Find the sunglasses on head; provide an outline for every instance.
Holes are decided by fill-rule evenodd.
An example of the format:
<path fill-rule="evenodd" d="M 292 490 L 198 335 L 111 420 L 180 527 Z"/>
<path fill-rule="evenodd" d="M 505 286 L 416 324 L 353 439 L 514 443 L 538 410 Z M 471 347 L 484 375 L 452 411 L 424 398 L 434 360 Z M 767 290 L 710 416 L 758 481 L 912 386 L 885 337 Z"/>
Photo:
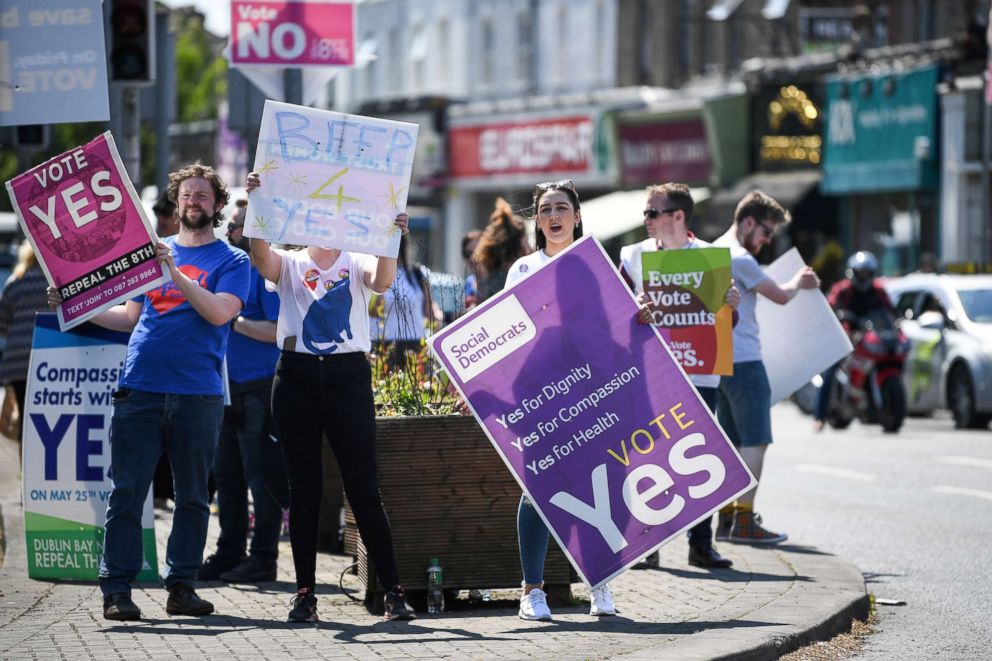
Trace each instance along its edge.
<path fill-rule="evenodd" d="M 662 209 L 660 210 L 652 207 L 642 211 L 645 218 L 655 219 L 662 215 L 674 213 L 674 212 L 680 210 L 677 208 L 670 208 Z"/>
<path fill-rule="evenodd" d="M 566 188 L 575 191 L 574 185 L 571 179 L 564 179 L 553 182 L 543 182 L 536 185 L 536 189 L 543 191 L 562 188 Z"/>

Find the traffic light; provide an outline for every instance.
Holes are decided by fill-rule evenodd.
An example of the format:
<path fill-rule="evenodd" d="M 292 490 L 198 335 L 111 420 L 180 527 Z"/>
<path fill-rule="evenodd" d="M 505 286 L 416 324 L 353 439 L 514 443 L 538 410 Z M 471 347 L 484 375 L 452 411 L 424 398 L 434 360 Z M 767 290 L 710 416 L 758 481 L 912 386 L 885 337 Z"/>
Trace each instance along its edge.
<path fill-rule="evenodd" d="M 14 138 L 14 145 L 19 148 L 42 150 L 49 146 L 50 140 L 49 125 L 21 125 L 15 127 Z"/>
<path fill-rule="evenodd" d="M 109 21 L 110 41 L 110 80 L 137 85 L 153 83 L 155 78 L 154 0 L 111 0 Z"/>

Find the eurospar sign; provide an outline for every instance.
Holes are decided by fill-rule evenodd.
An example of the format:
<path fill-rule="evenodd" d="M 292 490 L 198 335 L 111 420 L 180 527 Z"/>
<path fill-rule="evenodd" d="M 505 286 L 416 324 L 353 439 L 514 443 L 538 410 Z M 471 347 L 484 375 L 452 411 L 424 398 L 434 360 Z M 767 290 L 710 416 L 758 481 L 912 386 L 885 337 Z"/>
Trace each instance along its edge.
<path fill-rule="evenodd" d="M 281 2 L 232 0 L 231 5 L 231 62 L 235 65 L 273 65 L 285 67 L 316 66 L 353 66 L 355 61 L 355 13 L 353 2 L 325 2 L 312 0 L 286 1 Z"/>
<path fill-rule="evenodd" d="M 596 168 L 596 124 L 594 118 L 587 114 L 452 127 L 449 131 L 451 176 L 458 178 L 470 178 L 506 174 L 542 174 L 546 173 L 581 174 L 594 172 Z"/>

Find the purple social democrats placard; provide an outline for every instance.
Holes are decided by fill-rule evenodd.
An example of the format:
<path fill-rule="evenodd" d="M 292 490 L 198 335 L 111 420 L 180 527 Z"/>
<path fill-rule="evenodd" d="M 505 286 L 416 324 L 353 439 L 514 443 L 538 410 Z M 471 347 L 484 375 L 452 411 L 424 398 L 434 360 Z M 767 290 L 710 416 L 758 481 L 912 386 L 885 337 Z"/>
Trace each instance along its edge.
<path fill-rule="evenodd" d="M 596 240 L 587 236 L 510 289 L 501 293 L 429 339 L 431 347 L 487 432 L 492 442 L 585 582 L 593 588 L 602 584 L 756 484 L 753 478 L 653 327 L 636 323 L 637 304 Z"/>
<path fill-rule="evenodd" d="M 155 235 L 123 166 L 110 133 L 106 132 L 85 145 L 56 156 L 7 182 L 6 186 L 21 224 L 50 283 L 60 291 L 64 300 L 57 310 L 60 329 L 65 330 L 91 318 L 101 311 L 160 285 L 169 279 L 163 267 L 155 260 Z"/>

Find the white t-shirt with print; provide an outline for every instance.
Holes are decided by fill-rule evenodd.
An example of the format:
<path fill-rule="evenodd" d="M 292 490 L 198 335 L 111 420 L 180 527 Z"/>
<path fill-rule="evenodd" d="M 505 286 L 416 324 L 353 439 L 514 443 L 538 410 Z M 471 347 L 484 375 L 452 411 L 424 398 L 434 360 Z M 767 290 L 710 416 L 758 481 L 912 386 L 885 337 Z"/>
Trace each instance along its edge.
<path fill-rule="evenodd" d="M 278 285 L 268 283 L 266 287 L 280 295 L 280 310 L 277 325 L 277 343 L 281 349 L 303 353 L 321 355 L 369 351 L 371 347 L 368 310 L 370 300 L 374 292 L 365 283 L 361 273 L 374 269 L 376 257 L 343 251 L 329 269 L 323 270 L 310 258 L 308 250 L 278 250 L 282 263 Z"/>
<path fill-rule="evenodd" d="M 635 293 L 639 294 L 643 293 L 643 273 L 641 255 L 646 252 L 650 253 L 662 249 L 655 238 L 650 237 L 640 242 L 621 248 L 620 256 L 621 266 L 635 285 Z M 698 387 L 715 388 L 719 387 L 720 375 L 704 374 L 687 374 L 690 381 Z M 693 236 L 682 249 L 689 249 L 711 247 L 709 243 Z"/>
<path fill-rule="evenodd" d="M 759 327 L 756 317 L 757 292 L 753 289 L 768 277 L 752 254 L 742 247 L 731 229 L 713 243 L 714 247 L 730 247 L 732 275 L 742 295 L 738 309 L 739 320 L 733 331 L 734 345 L 734 363 L 763 360 L 759 336 Z"/>
<path fill-rule="evenodd" d="M 542 250 L 540 250 L 520 258 L 513 263 L 509 269 L 504 287 L 505 290 L 539 269 L 545 264 L 553 258 L 547 254 Z"/>

